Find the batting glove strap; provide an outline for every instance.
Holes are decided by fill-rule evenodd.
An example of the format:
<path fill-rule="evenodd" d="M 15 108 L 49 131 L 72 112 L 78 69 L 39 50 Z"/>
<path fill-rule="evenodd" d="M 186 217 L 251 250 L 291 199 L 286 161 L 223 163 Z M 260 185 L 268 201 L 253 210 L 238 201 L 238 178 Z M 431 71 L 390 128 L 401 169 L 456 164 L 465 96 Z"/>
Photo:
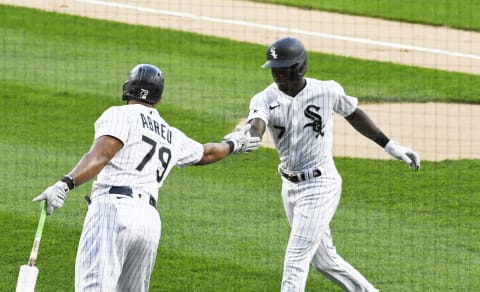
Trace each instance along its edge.
<path fill-rule="evenodd" d="M 76 185 L 74 178 L 68 175 L 64 176 L 61 180 L 61 181 L 66 183 L 69 189 L 70 190 L 74 189 L 74 188 Z"/>
<path fill-rule="evenodd" d="M 229 153 L 232 153 L 234 151 L 235 147 L 235 143 L 232 141 L 229 140 L 225 141 L 226 140 L 222 141 L 228 144 L 230 148 Z"/>

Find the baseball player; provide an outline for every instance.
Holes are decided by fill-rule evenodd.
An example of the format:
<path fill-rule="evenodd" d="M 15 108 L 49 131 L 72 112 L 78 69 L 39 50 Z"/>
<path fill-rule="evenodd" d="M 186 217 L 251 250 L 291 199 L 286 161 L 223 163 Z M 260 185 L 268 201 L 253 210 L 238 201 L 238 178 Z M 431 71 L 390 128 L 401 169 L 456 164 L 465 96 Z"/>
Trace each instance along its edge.
<path fill-rule="evenodd" d="M 404 161 L 412 168 L 416 170 L 420 168 L 420 157 L 413 151 L 396 143 L 384 134 L 358 105 L 357 98 L 346 95 L 342 87 L 336 81 L 324 81 L 303 77 L 307 69 L 307 57 L 303 44 L 297 39 L 286 37 L 276 41 L 268 47 L 266 54 L 267 62 L 261 67 L 270 68 L 274 82 L 251 99 L 248 121 L 251 125 L 250 134 L 261 138 L 267 126 L 270 131 L 280 159 L 278 170 L 282 180 L 282 197 L 286 214 L 291 230 L 285 256 L 281 291 L 304 291 L 310 263 L 319 271 L 346 291 L 379 291 L 337 253 L 333 244 L 329 225 L 340 201 L 342 180 L 335 166 L 332 154 L 332 144 L 334 113 L 341 115 L 359 132 L 375 142 L 393 157 Z"/>
<path fill-rule="evenodd" d="M 169 125 L 154 107 L 161 99 L 164 86 L 164 77 L 159 68 L 149 64 L 141 64 L 134 67 L 123 87 L 123 99 L 127 105 L 109 107 L 96 121 L 94 142 L 90 149 L 69 173 L 33 200 L 35 202 L 46 200 L 48 215 L 56 209 L 62 207 L 69 191 L 95 177 L 91 193 L 91 199 L 84 223 L 77 254 L 75 269 L 75 291 L 148 291 L 151 273 L 154 265 L 161 232 L 161 220 L 156 208 L 159 189 L 174 166 L 202 165 L 217 161 L 233 153 L 249 152 L 259 147 L 260 138 L 247 136 L 248 126 L 225 136 L 223 142 L 201 144 L 188 137 L 181 131 Z"/>

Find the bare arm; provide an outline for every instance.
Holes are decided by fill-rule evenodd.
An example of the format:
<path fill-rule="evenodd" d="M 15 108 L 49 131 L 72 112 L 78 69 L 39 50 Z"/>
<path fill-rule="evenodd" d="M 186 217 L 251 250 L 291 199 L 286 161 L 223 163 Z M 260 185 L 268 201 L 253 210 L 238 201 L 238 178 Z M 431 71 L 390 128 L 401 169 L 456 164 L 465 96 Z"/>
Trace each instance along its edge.
<path fill-rule="evenodd" d="M 389 154 L 397 159 L 405 161 L 411 169 L 418 170 L 420 167 L 420 158 L 418 154 L 412 150 L 403 146 L 399 145 L 394 141 L 389 139 L 378 127 L 369 117 L 363 110 L 357 107 L 357 109 L 350 115 L 346 117 L 346 120 L 359 132 L 363 135 L 372 140 L 384 149 Z"/>
<path fill-rule="evenodd" d="M 262 122 L 255 125 L 261 129 L 263 124 L 263 129 L 259 131 L 256 127 L 252 132 L 252 124 L 245 124 L 238 127 L 236 131 L 225 136 L 223 142 L 219 143 L 208 143 L 204 144 L 204 152 L 200 161 L 195 164 L 198 165 L 203 165 L 215 162 L 224 158 L 230 154 L 235 153 L 244 153 L 253 151 L 259 148 L 261 136 L 265 130 L 265 124 L 262 120 L 254 119 Z"/>
<path fill-rule="evenodd" d="M 379 145 L 384 148 L 389 141 L 390 140 L 369 117 L 366 112 L 361 109 L 357 107 L 357 109 L 351 114 L 345 118 L 357 131 L 366 137 L 370 139 Z"/>
<path fill-rule="evenodd" d="M 78 163 L 68 175 L 73 178 L 76 186 L 78 186 L 88 181 L 97 175 L 103 168 L 114 156 L 123 146 L 122 142 L 116 138 L 109 136 L 101 136 L 95 140 L 90 149 L 88 153 L 83 156 Z"/>
<path fill-rule="evenodd" d="M 266 128 L 266 122 L 259 118 L 255 118 L 255 119 L 249 121 L 249 122 L 251 125 L 250 132 L 251 136 L 258 137 L 261 139 L 262 139 L 264 132 L 265 134 Z"/>
<path fill-rule="evenodd" d="M 231 153 L 231 146 L 227 143 L 224 142 L 220 143 L 207 143 L 203 145 L 204 147 L 204 151 L 202 159 L 198 162 L 197 161 L 196 165 L 203 165 L 212 163 L 222 159 L 227 156 Z"/>
<path fill-rule="evenodd" d="M 83 156 L 71 172 L 61 180 L 49 187 L 41 194 L 33 199 L 33 202 L 47 201 L 47 214 L 51 214 L 56 209 L 62 207 L 69 191 L 73 189 L 76 185 L 80 185 L 86 182 L 98 174 L 103 168 L 123 146 L 122 142 L 111 136 L 103 136 L 96 139 L 88 153 Z"/>

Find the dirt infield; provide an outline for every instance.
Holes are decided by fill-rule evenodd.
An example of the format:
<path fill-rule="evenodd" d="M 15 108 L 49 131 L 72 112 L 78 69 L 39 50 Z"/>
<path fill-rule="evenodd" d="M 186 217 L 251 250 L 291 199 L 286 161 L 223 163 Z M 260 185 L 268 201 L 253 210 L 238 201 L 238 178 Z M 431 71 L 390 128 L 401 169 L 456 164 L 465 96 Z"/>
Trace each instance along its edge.
<path fill-rule="evenodd" d="M 308 50 L 366 59 L 377 60 L 472 74 L 480 74 L 480 33 L 470 32 L 446 28 L 395 22 L 356 16 L 351 16 L 234 0 L 167 0 L 163 1 L 131 0 L 0 0 L 1 4 L 17 5 L 88 17 L 188 31 L 266 45 L 281 36 L 289 35 L 300 38 Z M 480 158 L 480 106 L 469 105 L 425 103 L 421 104 L 373 104 L 361 105 L 387 134 L 399 142 L 415 149 L 424 160 L 436 161 L 445 159 Z M 390 158 L 378 146 L 359 135 L 338 116 L 335 122 L 334 155 L 383 159 Z M 265 139 L 265 146 L 271 146 L 269 139 Z"/>
<path fill-rule="evenodd" d="M 445 103 L 399 103 L 395 104 L 372 104 L 360 105 L 381 128 L 395 140 L 412 148 L 420 154 L 423 160 L 436 161 L 447 159 L 464 159 L 480 157 L 480 107 Z M 375 144 L 354 130 L 346 120 L 337 115 L 334 124 L 334 140 L 333 151 L 335 156 L 383 159 L 391 159 L 391 157 Z M 266 133 L 263 140 L 265 145 L 272 145 L 270 134 Z"/>

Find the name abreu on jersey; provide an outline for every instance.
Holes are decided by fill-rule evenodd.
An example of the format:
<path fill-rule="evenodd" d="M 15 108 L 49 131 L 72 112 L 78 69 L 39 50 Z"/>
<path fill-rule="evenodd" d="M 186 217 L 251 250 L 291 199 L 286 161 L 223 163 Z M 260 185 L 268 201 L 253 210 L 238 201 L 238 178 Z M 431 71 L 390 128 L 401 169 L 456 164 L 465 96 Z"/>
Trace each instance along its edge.
<path fill-rule="evenodd" d="M 169 127 L 169 126 L 166 125 L 158 121 L 153 119 L 149 116 L 146 116 L 142 113 L 140 113 L 140 116 L 142 123 L 143 128 L 147 129 L 158 135 L 160 137 L 166 141 L 170 144 L 172 144 L 172 133 Z"/>

